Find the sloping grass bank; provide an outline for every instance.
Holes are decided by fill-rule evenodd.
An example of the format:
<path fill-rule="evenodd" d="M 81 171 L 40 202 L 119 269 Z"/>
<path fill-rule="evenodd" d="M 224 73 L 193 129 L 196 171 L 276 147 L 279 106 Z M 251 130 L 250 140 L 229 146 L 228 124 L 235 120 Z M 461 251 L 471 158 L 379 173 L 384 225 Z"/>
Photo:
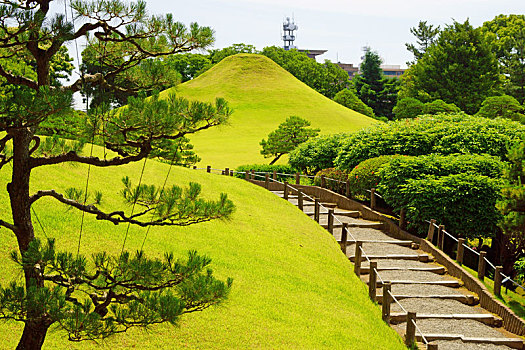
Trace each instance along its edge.
<path fill-rule="evenodd" d="M 195 79 L 162 92 L 161 96 L 173 91 L 181 96 L 195 100 L 213 102 L 217 96 L 225 98 L 234 110 L 229 125 L 211 129 L 199 134 L 190 136 L 192 142 L 198 155 L 202 158 L 201 165 L 211 165 L 216 168 L 235 167 L 242 164 L 269 163 L 270 159 L 266 159 L 261 155 L 259 142 L 264 138 L 288 117 L 293 115 L 308 119 L 314 128 L 319 128 L 322 134 L 329 134 L 345 132 L 353 132 L 376 123 L 377 121 L 345 107 L 329 99 L 307 86 L 267 57 L 253 54 L 240 54 L 228 57 L 200 76 Z"/>
<path fill-rule="evenodd" d="M 46 340 L 44 349 L 91 349 L 95 348 L 128 349 L 175 349 L 182 348 L 205 349 L 243 348 L 290 349 L 402 349 L 403 345 L 397 334 L 381 321 L 380 308 L 369 301 L 365 287 L 352 272 L 352 266 L 340 251 L 333 237 L 289 203 L 260 188 L 235 178 L 180 168 L 173 168 L 168 183 L 187 184 L 190 180 L 201 183 L 206 197 L 217 198 L 220 192 L 226 192 L 238 208 L 230 221 L 214 221 L 184 228 L 168 227 L 151 229 L 145 247 L 147 254 L 159 256 L 167 250 L 183 256 L 190 248 L 211 256 L 213 270 L 221 278 L 234 277 L 234 284 L 230 298 L 222 306 L 182 317 L 180 327 L 162 326 L 151 327 L 150 332 L 134 330 L 96 344 L 92 342 L 69 343 L 60 331 L 52 331 Z M 42 199 L 35 204 L 36 211 L 48 237 L 56 237 L 59 249 L 76 250 L 80 225 L 80 214 L 51 199 Z M 122 175 L 129 175 L 133 182 L 137 183 L 142 163 L 106 169 L 91 168 L 90 191 L 100 190 L 104 193 L 102 208 L 113 209 L 123 206 L 119 193 Z M 86 255 L 102 250 L 115 254 L 120 252 L 126 228 L 86 217 L 80 252 Z M 42 169 L 35 169 L 32 184 L 33 190 L 53 188 L 60 191 L 70 186 L 83 187 L 87 170 L 85 166 L 60 165 Z M 22 276 L 8 257 L 9 251 L 16 248 L 16 240 L 9 231 L 2 229 L 0 233 L 0 284 Z M 14 349 L 21 334 L 22 325 L 12 322 L 0 322 L 0 349 Z M 147 160 L 144 183 L 162 184 L 169 165 Z M 126 246 L 129 251 L 139 249 L 145 234 L 146 229 L 131 227 Z M 0 195 L 1 219 L 8 219 L 8 200 L 3 189 Z M 4 189 L 10 175 L 10 167 L 5 167 L 0 173 L 0 188 Z M 43 231 L 35 224 L 37 235 L 43 237 Z"/>

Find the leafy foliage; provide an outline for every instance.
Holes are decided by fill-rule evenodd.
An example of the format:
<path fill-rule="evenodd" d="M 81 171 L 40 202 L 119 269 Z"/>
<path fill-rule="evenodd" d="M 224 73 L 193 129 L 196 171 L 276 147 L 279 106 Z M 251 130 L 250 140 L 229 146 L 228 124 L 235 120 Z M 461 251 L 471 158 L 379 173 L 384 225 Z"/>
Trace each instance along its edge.
<path fill-rule="evenodd" d="M 521 139 L 525 132 L 525 127 L 517 122 L 503 119 L 488 119 L 468 116 L 464 114 L 450 115 L 424 116 L 413 119 L 407 119 L 389 122 L 388 124 L 379 124 L 351 135 L 344 140 L 337 157 L 334 162 L 339 169 L 351 169 L 364 160 L 382 155 L 391 155 L 395 154 L 416 156 L 433 153 L 437 153 L 445 155 L 457 153 L 468 154 L 487 154 L 499 157 L 503 160 L 507 160 L 507 145 Z"/>
<path fill-rule="evenodd" d="M 344 134 L 337 134 L 335 135 L 319 136 L 311 139 L 297 146 L 289 155 L 289 164 L 294 168 L 298 169 L 307 174 L 314 174 L 323 169 L 334 167 L 334 160 L 340 147 L 341 143 L 348 135 Z"/>
<path fill-rule="evenodd" d="M 440 33 L 434 44 L 428 47 L 425 54 L 402 75 L 400 97 L 413 97 L 425 102 L 432 100 L 441 99 L 448 103 L 453 103 L 465 112 L 472 114 L 478 111 L 481 104 L 487 97 L 497 95 L 501 90 L 502 82 L 496 57 L 480 28 L 474 28 L 468 20 L 464 23 L 455 22 L 451 25 L 447 25 Z"/>
<path fill-rule="evenodd" d="M 272 46 L 264 48 L 261 53 L 269 58 L 289 72 L 301 81 L 318 92 L 329 98 L 333 98 L 338 92 L 346 88 L 349 83 L 349 76 L 343 69 L 327 60 L 322 64 L 315 61 L 310 58 L 305 54 L 294 49 L 287 51 L 279 47 Z"/>
<path fill-rule="evenodd" d="M 254 46 L 248 44 L 240 43 L 238 44 L 234 44 L 228 47 L 221 49 L 209 50 L 208 58 L 212 64 L 218 63 L 225 58 L 236 54 L 243 53 L 259 53 Z"/>
<path fill-rule="evenodd" d="M 285 122 L 281 123 L 277 129 L 268 135 L 268 140 L 263 139 L 260 143 L 262 147 L 261 154 L 267 157 L 275 157 L 269 164 L 274 164 L 281 156 L 290 152 L 300 144 L 308 140 L 309 138 L 317 136 L 319 129 L 306 128 L 310 126 L 310 122 L 302 118 L 296 116 L 288 117 Z"/>
<path fill-rule="evenodd" d="M 506 95 L 501 96 L 497 96 L 489 97 L 483 102 L 481 107 L 476 116 L 480 117 L 489 118 L 493 119 L 497 117 L 507 118 L 513 120 L 521 122 L 523 124 L 525 121 L 524 109 L 514 97 Z"/>
<path fill-rule="evenodd" d="M 182 314 L 203 310 L 222 301 L 228 294 L 232 284 L 231 278 L 224 282 L 217 280 L 208 267 L 211 261 L 208 257 L 197 255 L 195 251 L 190 251 L 186 260 L 176 260 L 172 254 L 165 254 L 164 259 L 149 259 L 142 250 L 132 254 L 125 252 L 118 256 L 111 256 L 105 252 L 94 253 L 88 265 L 88 259 L 82 255 L 74 256 L 70 252 L 56 252 L 55 241 L 50 238 L 45 245 L 35 238 L 30 245 L 29 249 L 20 256 L 16 251 L 11 254 L 12 259 L 22 268 L 39 266 L 39 272 L 46 281 L 51 281 L 54 287 L 21 286 L 14 282 L 7 287 L 0 289 L 0 308 L 3 318 L 19 320 L 31 320 L 33 314 L 46 312 L 50 320 L 68 333 L 69 339 L 73 341 L 102 339 L 133 327 L 146 327 L 154 324 L 168 322 L 175 325 Z"/>
<path fill-rule="evenodd" d="M 457 113 L 462 111 L 454 104 L 452 103 L 447 103 L 440 99 L 438 99 L 431 102 L 428 102 L 424 104 L 422 112 L 424 114 L 431 114 L 433 115 L 441 113 Z"/>
<path fill-rule="evenodd" d="M 392 156 L 381 156 L 365 160 L 354 167 L 351 171 L 348 177 L 350 184 L 350 190 L 353 196 L 355 196 L 359 199 L 365 199 L 371 197 L 368 191 L 373 188 L 377 188 L 381 179 L 381 169 L 390 162 L 390 161 L 399 156 Z"/>
<path fill-rule="evenodd" d="M 349 89 L 345 89 L 340 91 L 335 95 L 333 100 L 338 103 L 348 108 L 365 115 L 370 117 L 375 118 L 375 115 L 372 109 L 364 103 Z"/>

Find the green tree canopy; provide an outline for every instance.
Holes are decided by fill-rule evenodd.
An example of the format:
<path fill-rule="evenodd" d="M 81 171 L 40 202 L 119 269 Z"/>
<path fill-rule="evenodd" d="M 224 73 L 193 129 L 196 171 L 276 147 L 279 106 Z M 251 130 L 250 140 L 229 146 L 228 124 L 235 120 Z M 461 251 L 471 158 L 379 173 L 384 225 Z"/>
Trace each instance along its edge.
<path fill-rule="evenodd" d="M 487 97 L 499 94 L 502 88 L 502 81 L 497 60 L 491 46 L 486 39 L 480 28 L 474 28 L 468 20 L 463 23 L 455 22 L 451 25 L 447 25 L 440 33 L 435 43 L 428 48 L 426 52 L 403 76 L 400 95 L 404 97 L 414 97 L 419 99 L 422 95 L 427 97 L 426 101 L 440 99 L 448 103 L 453 103 L 465 112 L 473 114 L 477 112 L 481 104 Z"/>
<path fill-rule="evenodd" d="M 282 156 L 289 153 L 302 143 L 313 137 L 317 136 L 319 129 L 307 128 L 311 125 L 310 122 L 302 118 L 295 116 L 291 116 L 286 119 L 286 121 L 280 124 L 277 129 L 269 134 L 267 140 L 263 139 L 260 143 L 262 147 L 261 154 L 267 157 L 275 157 L 269 164 L 274 164 Z"/>
<path fill-rule="evenodd" d="M 344 89 L 337 93 L 334 98 L 334 101 L 348 108 L 365 115 L 370 117 L 375 118 L 373 110 L 359 99 L 350 89 Z"/>
<path fill-rule="evenodd" d="M 507 118 L 525 123 L 524 109 L 514 97 L 506 95 L 498 96 L 489 97 L 483 102 L 481 107 L 476 116 L 493 119 L 497 117 Z"/>
<path fill-rule="evenodd" d="M 417 46 L 411 43 L 405 43 L 406 48 L 414 55 L 415 61 L 419 60 L 423 56 L 426 51 L 434 42 L 436 37 L 440 31 L 440 26 L 435 27 L 432 25 L 427 24 L 427 21 L 419 21 L 418 26 L 410 28 L 410 32 L 416 37 L 416 42 Z"/>

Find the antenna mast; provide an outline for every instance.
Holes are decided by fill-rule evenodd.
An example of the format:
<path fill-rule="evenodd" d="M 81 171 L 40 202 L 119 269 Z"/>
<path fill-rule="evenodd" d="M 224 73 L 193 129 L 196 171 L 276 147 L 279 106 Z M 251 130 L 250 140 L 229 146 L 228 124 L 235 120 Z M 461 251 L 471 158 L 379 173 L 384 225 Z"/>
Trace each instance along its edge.
<path fill-rule="evenodd" d="M 283 34 L 282 38 L 284 42 L 284 49 L 286 50 L 295 49 L 298 47 L 294 46 L 294 42 L 295 38 L 294 31 L 298 29 L 298 27 L 295 23 L 293 18 L 291 21 L 290 17 L 286 17 L 286 19 L 283 24 L 283 30 L 284 34 Z"/>

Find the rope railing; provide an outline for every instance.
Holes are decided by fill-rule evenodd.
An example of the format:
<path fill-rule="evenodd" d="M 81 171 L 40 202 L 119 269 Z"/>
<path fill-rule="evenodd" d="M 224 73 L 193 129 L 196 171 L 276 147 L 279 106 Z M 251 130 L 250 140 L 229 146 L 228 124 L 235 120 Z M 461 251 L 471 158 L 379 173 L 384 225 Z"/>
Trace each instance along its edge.
<path fill-rule="evenodd" d="M 408 313 L 408 312 L 397 299 L 391 291 L 388 291 L 388 293 L 392 299 L 401 309 L 404 313 Z"/>
<path fill-rule="evenodd" d="M 421 330 L 417 324 L 415 320 L 411 319 L 413 320 L 409 320 L 413 323 L 416 330 L 420 334 L 423 341 L 426 346 L 430 345 L 428 341 Z"/>

